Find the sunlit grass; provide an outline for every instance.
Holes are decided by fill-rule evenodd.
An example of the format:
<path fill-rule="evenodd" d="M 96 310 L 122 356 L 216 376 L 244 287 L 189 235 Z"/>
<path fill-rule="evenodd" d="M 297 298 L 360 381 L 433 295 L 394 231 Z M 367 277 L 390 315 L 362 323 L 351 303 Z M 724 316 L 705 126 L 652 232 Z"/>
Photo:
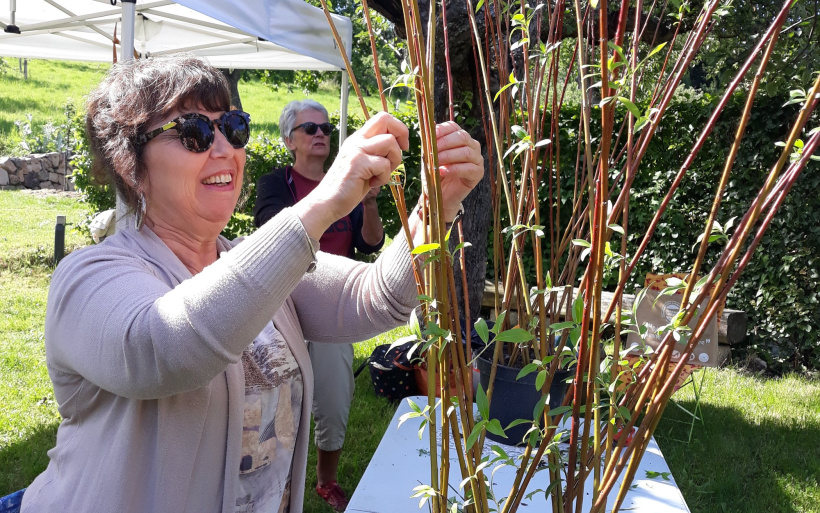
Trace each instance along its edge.
<path fill-rule="evenodd" d="M 88 63 L 40 60 L 28 60 L 28 79 L 24 79 L 23 75 L 18 70 L 18 59 L 6 59 L 12 70 L 0 75 L 0 139 L 7 140 L 6 146 L 13 146 L 20 140 L 14 121 L 27 121 L 26 115 L 31 113 L 33 126 L 41 126 L 48 122 L 59 124 L 65 122 L 64 107 L 70 101 L 78 108 L 82 106 L 85 97 L 100 80 L 110 65 L 102 63 Z"/>
<path fill-rule="evenodd" d="M 66 253 L 77 247 L 86 245 L 90 242 L 87 237 L 75 230 L 76 225 L 86 217 L 86 206 L 78 198 L 54 195 L 36 196 L 23 191 L 0 190 L 0 268 L 16 268 L 53 262 L 54 252 L 56 215 L 66 215 L 65 246 Z"/>

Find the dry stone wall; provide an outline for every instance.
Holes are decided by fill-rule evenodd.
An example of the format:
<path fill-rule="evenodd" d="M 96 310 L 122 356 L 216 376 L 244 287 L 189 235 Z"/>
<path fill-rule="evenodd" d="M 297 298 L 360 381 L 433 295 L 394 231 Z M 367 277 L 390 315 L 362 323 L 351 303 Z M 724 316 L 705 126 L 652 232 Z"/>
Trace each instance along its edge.
<path fill-rule="evenodd" d="M 50 189 L 71 191 L 75 190 L 73 182 L 70 177 L 73 171 L 69 164 L 70 158 L 66 152 L 54 152 L 56 153 L 38 154 L 20 158 L 12 157 L 0 157 L 0 189 Z"/>

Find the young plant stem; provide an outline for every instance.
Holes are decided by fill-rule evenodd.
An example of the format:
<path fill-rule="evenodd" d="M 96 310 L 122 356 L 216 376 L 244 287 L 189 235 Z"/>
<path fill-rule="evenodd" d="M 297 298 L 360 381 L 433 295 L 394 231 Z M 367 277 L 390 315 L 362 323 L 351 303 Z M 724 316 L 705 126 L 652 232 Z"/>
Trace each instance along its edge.
<path fill-rule="evenodd" d="M 354 73 L 353 74 L 352 66 L 347 56 L 344 45 L 341 40 L 330 12 L 328 8 L 326 0 L 320 0 L 322 5 L 323 10 L 327 19 L 337 46 L 343 59 L 350 81 L 353 86 L 362 109 L 365 120 L 369 120 L 369 111 L 366 105 Z"/>
<path fill-rule="evenodd" d="M 378 55 L 375 38 L 375 33 L 372 27 L 372 23 L 368 4 L 368 0 L 362 0 L 362 10 L 366 21 L 374 65 L 374 69 L 381 103 L 383 111 L 387 112 L 388 108 L 384 92 L 382 77 L 380 71 Z"/>

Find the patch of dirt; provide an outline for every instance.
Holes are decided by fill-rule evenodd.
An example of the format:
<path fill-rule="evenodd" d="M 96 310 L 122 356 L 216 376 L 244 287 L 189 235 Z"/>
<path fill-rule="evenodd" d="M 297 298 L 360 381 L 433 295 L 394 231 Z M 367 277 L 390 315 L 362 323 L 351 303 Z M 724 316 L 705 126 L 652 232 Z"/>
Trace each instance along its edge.
<path fill-rule="evenodd" d="M 51 189 L 20 189 L 19 191 L 23 194 L 27 194 L 38 198 L 57 197 L 62 197 L 79 199 L 82 194 L 78 191 L 63 191 Z"/>

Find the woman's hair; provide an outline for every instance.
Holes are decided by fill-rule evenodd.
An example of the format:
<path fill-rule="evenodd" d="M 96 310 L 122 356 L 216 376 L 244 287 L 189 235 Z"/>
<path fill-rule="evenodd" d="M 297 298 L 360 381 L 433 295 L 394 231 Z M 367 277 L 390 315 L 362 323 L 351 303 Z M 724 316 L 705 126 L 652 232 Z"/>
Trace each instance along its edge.
<path fill-rule="evenodd" d="M 176 54 L 162 57 L 130 60 L 113 65 L 102 81 L 88 96 L 86 102 L 86 128 L 93 157 L 92 174 L 99 183 L 113 183 L 121 197 L 132 210 L 137 210 L 139 197 L 146 189 L 147 171 L 142 156 L 142 148 L 136 145 L 135 138 L 176 109 L 203 109 L 209 111 L 228 111 L 232 105 L 228 82 L 220 71 L 192 54 Z"/>
<path fill-rule="evenodd" d="M 288 103 L 284 108 L 280 116 L 279 123 L 279 128 L 281 136 L 284 140 L 285 138 L 289 139 L 296 123 L 297 114 L 309 110 L 314 110 L 323 114 L 327 120 L 329 118 L 328 111 L 322 104 L 310 99 L 295 100 Z M 289 150 L 293 158 L 295 158 L 295 151 Z"/>

